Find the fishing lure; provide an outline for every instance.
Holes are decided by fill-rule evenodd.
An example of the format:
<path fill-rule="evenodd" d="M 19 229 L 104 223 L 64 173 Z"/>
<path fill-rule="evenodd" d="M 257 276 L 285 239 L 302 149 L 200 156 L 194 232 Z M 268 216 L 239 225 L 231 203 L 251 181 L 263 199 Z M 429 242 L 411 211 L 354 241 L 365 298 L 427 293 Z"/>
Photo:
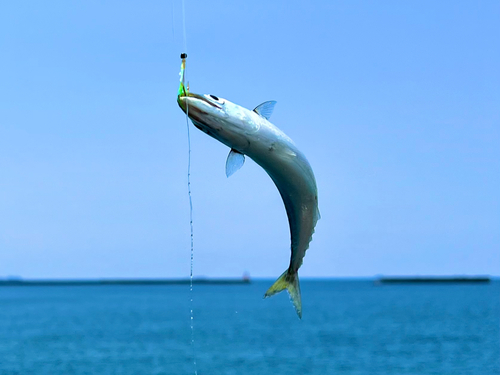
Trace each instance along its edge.
<path fill-rule="evenodd" d="M 178 98 L 183 96 L 187 96 L 190 88 L 185 86 L 185 70 L 187 54 L 182 52 L 181 57 L 182 60 L 181 65 L 181 69 L 179 74 L 180 76 L 180 83 L 178 91 Z"/>

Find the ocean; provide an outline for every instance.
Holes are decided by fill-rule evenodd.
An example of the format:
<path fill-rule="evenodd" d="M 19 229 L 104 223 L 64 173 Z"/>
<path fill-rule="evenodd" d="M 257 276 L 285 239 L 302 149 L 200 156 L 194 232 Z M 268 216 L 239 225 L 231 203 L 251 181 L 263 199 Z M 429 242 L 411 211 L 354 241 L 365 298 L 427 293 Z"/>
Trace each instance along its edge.
<path fill-rule="evenodd" d="M 195 285 L 193 293 L 194 326 L 192 347 L 190 320 L 191 296 L 188 285 L 25 286 L 0 288 L 0 375 L 27 374 L 195 374 L 247 374 L 271 375 L 280 374 L 451 374 L 484 375 L 500 373 L 500 281 L 494 281 L 488 284 L 445 284 L 375 285 L 373 280 L 306 280 L 301 280 L 303 311 L 303 319 L 299 320 L 285 292 L 265 300 L 261 297 L 274 280 L 261 280 L 239 285 Z"/>

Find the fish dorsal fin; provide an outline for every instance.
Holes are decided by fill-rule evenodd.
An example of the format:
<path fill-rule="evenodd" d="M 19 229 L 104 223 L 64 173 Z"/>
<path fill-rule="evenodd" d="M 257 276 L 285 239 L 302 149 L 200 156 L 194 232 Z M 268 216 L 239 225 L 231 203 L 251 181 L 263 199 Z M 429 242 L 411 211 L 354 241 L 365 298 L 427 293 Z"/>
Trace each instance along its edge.
<path fill-rule="evenodd" d="M 226 163 L 226 176 L 229 177 L 233 174 L 243 166 L 245 160 L 245 156 L 241 153 L 234 149 L 231 149 L 227 158 Z"/>
<path fill-rule="evenodd" d="M 261 116 L 267 119 L 269 119 L 271 116 L 273 112 L 276 101 L 266 101 L 255 108 L 254 111 L 255 112 Z"/>

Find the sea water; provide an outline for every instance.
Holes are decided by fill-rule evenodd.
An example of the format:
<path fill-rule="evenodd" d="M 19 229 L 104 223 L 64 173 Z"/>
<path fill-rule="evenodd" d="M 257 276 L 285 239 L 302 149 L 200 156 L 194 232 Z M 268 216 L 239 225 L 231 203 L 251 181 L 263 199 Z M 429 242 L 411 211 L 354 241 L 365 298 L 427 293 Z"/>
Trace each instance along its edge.
<path fill-rule="evenodd" d="M 261 297 L 274 280 L 268 280 L 236 285 L 194 285 L 194 348 L 191 345 L 189 285 L 139 285 L 0 287 L 0 374 L 194 374 L 193 353 L 196 357 L 198 374 L 420 374 L 472 374 L 483 375 L 500 373 L 500 282 L 477 284 L 376 285 L 370 280 L 302 280 L 303 319 L 299 320 L 285 293 L 265 300 Z"/>

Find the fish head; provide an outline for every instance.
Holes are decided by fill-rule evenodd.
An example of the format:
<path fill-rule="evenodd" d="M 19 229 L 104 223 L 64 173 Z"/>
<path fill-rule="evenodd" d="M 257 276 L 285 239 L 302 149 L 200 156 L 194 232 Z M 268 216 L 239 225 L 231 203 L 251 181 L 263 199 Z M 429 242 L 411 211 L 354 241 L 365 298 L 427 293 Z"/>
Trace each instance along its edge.
<path fill-rule="evenodd" d="M 206 132 L 217 127 L 227 119 L 226 108 L 227 101 L 225 99 L 219 98 L 213 95 L 201 95 L 189 92 L 186 95 L 178 96 L 178 103 L 180 107 L 189 117 L 199 129 Z"/>
<path fill-rule="evenodd" d="M 188 116 L 196 127 L 212 137 L 233 148 L 243 147 L 247 142 L 246 135 L 250 132 L 258 130 L 259 125 L 254 119 L 259 116 L 253 116 L 251 112 L 242 107 L 227 100 L 210 94 L 201 95 L 189 92 L 185 95 L 179 95 L 177 100 L 180 107 Z"/>

